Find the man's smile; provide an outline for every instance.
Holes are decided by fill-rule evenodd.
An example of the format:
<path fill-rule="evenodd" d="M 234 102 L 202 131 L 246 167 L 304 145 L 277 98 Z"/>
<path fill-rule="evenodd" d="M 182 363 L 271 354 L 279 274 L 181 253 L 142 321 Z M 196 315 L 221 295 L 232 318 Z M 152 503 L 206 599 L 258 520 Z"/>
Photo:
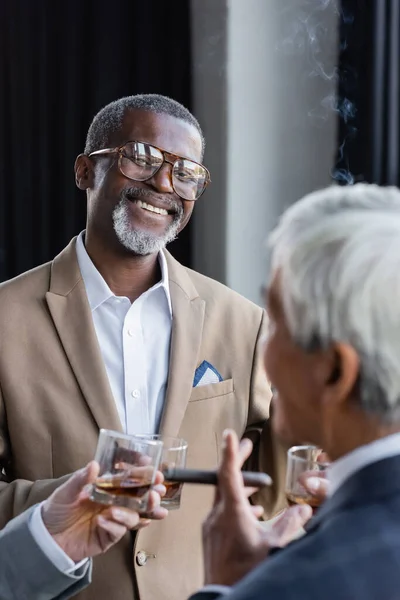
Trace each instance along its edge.
<path fill-rule="evenodd" d="M 158 207 L 148 203 L 141 200 L 136 200 L 136 205 L 145 210 L 159 214 L 164 216 L 168 216 L 169 214 L 167 210 L 163 208 Z"/>

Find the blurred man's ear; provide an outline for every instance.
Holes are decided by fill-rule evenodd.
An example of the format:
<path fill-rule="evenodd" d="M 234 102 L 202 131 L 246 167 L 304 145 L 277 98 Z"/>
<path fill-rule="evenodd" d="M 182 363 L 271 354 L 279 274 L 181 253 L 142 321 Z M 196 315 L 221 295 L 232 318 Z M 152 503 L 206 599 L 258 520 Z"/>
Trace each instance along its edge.
<path fill-rule="evenodd" d="M 81 190 L 86 190 L 92 187 L 94 182 L 94 166 L 91 160 L 88 156 L 84 154 L 80 154 L 76 159 L 74 167 L 75 175 L 75 179 L 77 187 Z"/>
<path fill-rule="evenodd" d="M 324 400 L 330 404 L 330 406 L 346 402 L 351 397 L 357 383 L 359 375 L 359 357 L 356 351 L 351 345 L 343 343 L 337 343 L 332 350 L 330 373 L 325 385 L 324 396 Z"/>

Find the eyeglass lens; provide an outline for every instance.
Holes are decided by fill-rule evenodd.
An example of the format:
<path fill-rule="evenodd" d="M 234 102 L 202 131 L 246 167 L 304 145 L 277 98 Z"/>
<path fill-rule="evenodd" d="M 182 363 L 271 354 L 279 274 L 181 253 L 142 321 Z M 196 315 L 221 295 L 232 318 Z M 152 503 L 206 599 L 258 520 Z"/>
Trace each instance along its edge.
<path fill-rule="evenodd" d="M 128 178 L 139 181 L 144 181 L 151 178 L 160 168 L 164 161 L 164 155 L 159 149 L 142 142 L 131 142 L 125 145 L 120 156 L 120 168 L 122 173 Z M 195 200 L 200 196 L 204 189 L 207 181 L 207 171 L 203 166 L 187 159 L 179 158 L 174 163 L 172 169 L 172 181 L 175 192 L 181 197 L 188 200 Z"/>

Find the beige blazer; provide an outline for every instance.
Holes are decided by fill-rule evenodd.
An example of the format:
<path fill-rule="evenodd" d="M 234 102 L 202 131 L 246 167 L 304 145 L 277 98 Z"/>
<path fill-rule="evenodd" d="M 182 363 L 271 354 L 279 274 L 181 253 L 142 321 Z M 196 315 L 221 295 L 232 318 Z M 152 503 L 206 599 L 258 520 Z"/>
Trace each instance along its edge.
<path fill-rule="evenodd" d="M 71 472 L 81 467 L 94 457 L 99 428 L 122 430 L 96 337 L 85 289 L 76 258 L 74 240 L 51 262 L 0 285 L 0 467 L 3 471 L 3 480 L 0 484 L 0 526 L 29 506 L 45 498 Z M 183 267 L 167 252 L 173 319 L 169 378 L 161 429 L 162 433 L 185 438 L 189 441 L 188 466 L 195 468 L 212 468 L 217 465 L 223 429 L 231 427 L 241 436 L 247 434 L 257 443 L 252 468 L 259 468 L 271 474 L 276 484 L 262 499 L 271 514 L 282 506 L 282 482 L 285 458 L 282 450 L 270 434 L 268 422 L 270 393 L 256 346 L 263 330 L 264 311 L 219 283 Z M 92 585 L 77 596 L 83 600 L 182 600 L 202 584 L 201 524 L 212 503 L 213 488 L 185 485 L 181 509 L 171 513 L 164 522 L 155 523 L 137 535 L 130 534 L 106 555 L 95 559 Z M 208 361 L 223 375 L 223 382 L 193 388 L 194 371 L 204 359 Z M 140 567 L 136 555 L 141 551 L 154 556 Z"/>

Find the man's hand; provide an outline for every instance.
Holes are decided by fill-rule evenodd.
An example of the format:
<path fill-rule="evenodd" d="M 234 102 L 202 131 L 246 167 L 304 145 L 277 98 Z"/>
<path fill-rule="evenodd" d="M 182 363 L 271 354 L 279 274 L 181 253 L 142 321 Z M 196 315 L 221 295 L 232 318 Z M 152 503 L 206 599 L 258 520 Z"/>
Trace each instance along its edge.
<path fill-rule="evenodd" d="M 48 498 L 42 506 L 42 516 L 44 524 L 55 541 L 70 558 L 76 562 L 88 557 L 92 557 L 106 551 L 123 537 L 128 530 L 142 528 L 151 523 L 150 519 L 141 519 L 137 512 L 121 507 L 106 506 L 94 503 L 88 499 L 89 493 L 85 486 L 94 482 L 99 472 L 99 464 L 93 461 L 83 469 L 77 472 Z M 165 495 L 165 488 L 162 484 L 163 478 L 162 473 L 157 473 L 155 488 L 150 493 L 148 514 L 154 519 L 163 519 L 169 512 L 160 506 L 160 495 Z"/>
<path fill-rule="evenodd" d="M 267 557 L 271 547 L 285 545 L 299 530 L 311 516 L 313 510 L 308 506 L 295 506 L 287 510 L 274 524 L 270 531 L 266 531 L 258 520 L 263 512 L 262 506 L 251 506 L 248 497 L 256 490 L 244 488 L 241 467 L 252 452 L 252 443 L 247 439 L 243 439 L 239 446 L 237 435 L 231 430 L 224 433 L 224 444 L 221 463 L 218 474 L 219 484 L 217 488 L 214 506 L 203 526 L 203 546 L 205 569 L 205 583 L 231 586 L 241 579 Z"/>
<path fill-rule="evenodd" d="M 322 503 L 326 499 L 329 494 L 329 482 L 326 476 L 326 472 L 308 471 L 301 474 L 299 480 L 303 486 L 312 496 L 316 498 Z"/>

